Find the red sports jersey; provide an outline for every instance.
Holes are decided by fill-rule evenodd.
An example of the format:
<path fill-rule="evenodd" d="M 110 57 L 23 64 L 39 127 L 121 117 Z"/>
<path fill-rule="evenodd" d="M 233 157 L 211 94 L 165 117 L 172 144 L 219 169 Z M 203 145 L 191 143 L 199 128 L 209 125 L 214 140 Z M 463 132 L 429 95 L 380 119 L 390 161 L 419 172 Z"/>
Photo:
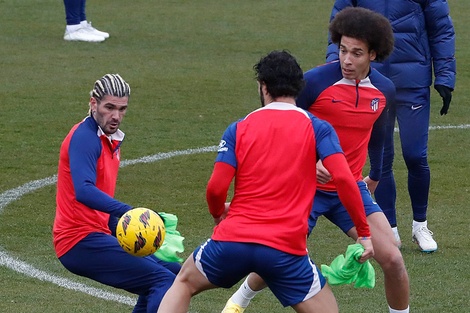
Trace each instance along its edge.
<path fill-rule="evenodd" d="M 120 151 L 119 147 L 124 135 L 120 130 L 112 136 L 115 140 L 111 142 L 109 138 L 103 134 L 93 118 L 89 117 L 80 123 L 74 126 L 61 144 L 58 174 L 56 202 L 57 206 L 53 229 L 53 242 L 57 256 L 61 257 L 78 242 L 92 232 L 111 233 L 108 224 L 110 214 L 119 217 L 132 207 L 113 199 L 120 161 L 119 156 Z"/>
<path fill-rule="evenodd" d="M 369 143 L 372 131 L 384 132 L 385 113 L 382 114 L 389 100 L 393 99 L 394 87 L 390 80 L 386 78 L 375 70 L 371 70 L 370 75 L 364 79 L 359 81 L 343 79 L 339 62 L 333 62 L 315 68 L 305 73 L 307 85 L 297 100 L 298 106 L 306 109 L 319 118 L 327 121 L 332 125 L 336 132 L 350 168 L 356 180 L 363 180 L 362 171 L 367 159 Z M 336 191 L 335 181 L 331 181 L 326 184 L 317 184 L 318 189 L 329 191 Z M 379 144 L 379 151 L 383 148 L 383 136 L 378 136 Z M 381 168 L 381 156 L 376 165 Z M 374 124 L 381 116 L 378 126 Z M 377 180 L 381 177 L 379 172 Z"/>
<path fill-rule="evenodd" d="M 237 122 L 228 127 L 222 138 L 216 162 L 224 162 L 236 169 L 234 197 L 231 202 L 229 213 L 226 218 L 215 227 L 212 239 L 221 241 L 252 242 L 266 245 L 291 254 L 302 255 L 307 254 L 306 243 L 308 228 L 307 222 L 312 206 L 316 182 L 316 165 L 317 157 L 326 157 L 333 154 L 342 152 L 332 127 L 327 123 L 320 120 L 291 104 L 275 102 L 253 112 L 244 119 Z M 211 191 L 208 187 L 209 199 Z"/>

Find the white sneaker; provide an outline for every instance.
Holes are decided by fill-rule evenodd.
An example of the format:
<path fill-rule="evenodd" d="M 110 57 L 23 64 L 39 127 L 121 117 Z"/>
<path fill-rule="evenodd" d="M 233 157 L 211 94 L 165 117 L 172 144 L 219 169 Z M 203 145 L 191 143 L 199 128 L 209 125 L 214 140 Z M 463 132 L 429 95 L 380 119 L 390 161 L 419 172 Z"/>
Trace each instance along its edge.
<path fill-rule="evenodd" d="M 109 33 L 97 30 L 96 28 L 92 27 L 92 23 L 90 22 L 88 22 L 86 27 L 85 28 L 91 33 L 95 35 L 100 36 L 106 39 L 110 37 Z"/>
<path fill-rule="evenodd" d="M 398 248 L 401 249 L 402 244 L 400 236 L 398 232 L 398 231 L 397 227 L 392 227 L 392 229 L 396 243 Z"/>
<path fill-rule="evenodd" d="M 101 42 L 105 40 L 105 38 L 101 36 L 96 35 L 92 33 L 87 29 L 82 27 L 75 31 L 71 32 L 66 31 L 64 35 L 64 40 L 69 41 L 76 41 L 95 42 Z"/>
<path fill-rule="evenodd" d="M 427 226 L 422 225 L 413 229 L 412 234 L 412 241 L 418 244 L 419 247 L 422 252 L 430 253 L 436 251 L 437 249 L 437 244 L 435 240 L 433 238 L 433 232 L 428 229 Z"/>

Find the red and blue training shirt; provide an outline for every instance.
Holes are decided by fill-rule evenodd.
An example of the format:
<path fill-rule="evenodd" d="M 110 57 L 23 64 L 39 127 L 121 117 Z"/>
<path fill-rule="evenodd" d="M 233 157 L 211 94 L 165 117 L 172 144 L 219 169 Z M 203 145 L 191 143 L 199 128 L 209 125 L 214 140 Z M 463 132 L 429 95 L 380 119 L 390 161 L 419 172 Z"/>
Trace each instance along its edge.
<path fill-rule="evenodd" d="M 215 171 L 220 163 L 233 169 L 235 175 L 234 194 L 227 217 L 214 228 L 212 239 L 222 241 L 248 242 L 266 245 L 285 252 L 297 255 L 307 255 L 307 247 L 308 217 L 312 207 L 316 182 L 316 164 L 318 157 L 322 159 L 334 154 L 343 154 L 336 135 L 330 124 L 318 119 L 308 112 L 288 103 L 274 102 L 251 113 L 243 119 L 231 124 L 223 135 L 216 160 Z M 215 189 L 221 187 L 209 181 L 207 193 L 209 208 L 212 215 L 216 217 L 222 215 L 223 201 L 216 204 L 210 200 Z M 225 195 L 229 184 L 222 187 Z M 231 181 L 233 175 L 228 177 Z"/>
<path fill-rule="evenodd" d="M 297 106 L 307 110 L 317 117 L 327 121 L 332 125 L 336 132 L 350 168 L 357 182 L 363 179 L 362 173 L 369 151 L 371 170 L 369 175 L 371 179 L 378 181 L 381 175 L 383 150 L 385 134 L 385 126 L 387 110 L 385 108 L 395 100 L 395 88 L 392 82 L 375 69 L 371 69 L 368 76 L 360 81 L 344 79 L 342 74 L 339 61 L 335 61 L 313 68 L 305 73 L 306 86 L 297 99 Z M 319 190 L 336 191 L 335 181 L 331 181 L 326 184 L 317 184 Z"/>
<path fill-rule="evenodd" d="M 61 145 L 58 169 L 56 204 L 56 214 L 53 227 L 53 242 L 57 257 L 61 257 L 77 243 L 89 234 L 93 232 L 111 233 L 108 224 L 110 216 L 119 217 L 132 207 L 113 198 L 120 164 L 120 146 L 125 135 L 119 130 L 109 137 L 105 135 L 94 119 L 89 116 L 72 128 Z"/>

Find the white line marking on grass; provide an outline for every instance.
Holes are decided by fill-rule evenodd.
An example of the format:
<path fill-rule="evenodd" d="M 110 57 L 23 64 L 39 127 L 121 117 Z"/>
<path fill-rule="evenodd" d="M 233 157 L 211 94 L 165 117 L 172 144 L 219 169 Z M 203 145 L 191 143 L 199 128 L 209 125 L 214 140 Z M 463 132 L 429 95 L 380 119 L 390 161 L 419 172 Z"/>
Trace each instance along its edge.
<path fill-rule="evenodd" d="M 208 152 L 213 152 L 217 150 L 217 146 L 211 146 L 207 147 L 176 151 L 165 153 L 160 153 L 153 155 L 143 157 L 138 159 L 130 160 L 123 160 L 121 163 L 121 167 L 141 163 L 151 163 L 157 161 L 171 158 L 177 156 L 185 155 L 189 155 Z"/>
<path fill-rule="evenodd" d="M 16 258 L 9 256 L 5 251 L 0 251 L 0 264 L 15 271 L 40 280 L 50 282 L 64 288 L 82 292 L 95 297 L 111 301 L 113 301 L 129 305 L 134 307 L 136 300 L 134 298 L 109 292 L 80 283 L 69 280 L 69 279 L 50 274 L 44 271 L 38 269 Z"/>
<path fill-rule="evenodd" d="M 133 306 L 135 305 L 135 298 L 124 296 L 109 292 L 80 283 L 65 278 L 50 274 L 46 272 L 36 268 L 17 258 L 10 256 L 7 252 L 0 250 L 0 265 L 11 269 L 17 272 L 42 281 L 50 282 L 64 288 L 82 292 L 92 296 Z M 0 215 L 4 208 L 10 203 L 19 199 L 24 195 L 46 186 L 55 184 L 57 180 L 57 174 L 50 177 L 29 182 L 19 187 L 8 190 L 0 194 Z M 217 146 L 212 146 L 200 148 L 176 151 L 165 153 L 160 153 L 132 160 L 123 160 L 120 167 L 142 163 L 149 163 L 167 159 L 177 156 L 216 151 Z"/>
<path fill-rule="evenodd" d="M 440 125 L 435 126 L 431 126 L 430 125 L 429 130 L 433 130 L 450 129 L 466 129 L 470 128 L 470 124 L 463 124 L 461 125 L 444 125 L 440 126 Z M 395 126 L 394 131 L 395 132 L 399 132 L 399 128 Z"/>
<path fill-rule="evenodd" d="M 29 182 L 19 187 L 12 189 L 8 190 L 0 195 L 0 213 L 2 213 L 4 208 L 5 207 L 12 202 L 19 199 L 24 195 L 34 191 L 37 189 L 56 183 L 57 179 L 57 175 L 55 175 L 50 177 L 42 179 Z"/>
<path fill-rule="evenodd" d="M 449 129 L 465 129 L 470 128 L 470 124 L 465 124 L 461 125 L 446 125 L 438 126 L 440 125 L 434 126 L 430 126 L 429 129 L 432 130 Z"/>

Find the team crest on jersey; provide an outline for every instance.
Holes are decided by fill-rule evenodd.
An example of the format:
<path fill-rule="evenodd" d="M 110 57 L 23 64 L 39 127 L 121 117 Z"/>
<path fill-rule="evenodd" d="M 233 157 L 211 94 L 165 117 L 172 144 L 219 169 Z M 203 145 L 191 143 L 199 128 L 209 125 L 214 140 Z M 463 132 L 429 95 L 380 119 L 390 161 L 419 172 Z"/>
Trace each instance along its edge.
<path fill-rule="evenodd" d="M 374 112 L 378 110 L 379 106 L 379 98 L 375 98 L 371 101 L 370 106 L 371 108 Z"/>
<path fill-rule="evenodd" d="M 228 151 L 228 148 L 226 146 L 226 142 L 225 140 L 221 140 L 218 146 L 218 152 L 224 152 Z"/>

